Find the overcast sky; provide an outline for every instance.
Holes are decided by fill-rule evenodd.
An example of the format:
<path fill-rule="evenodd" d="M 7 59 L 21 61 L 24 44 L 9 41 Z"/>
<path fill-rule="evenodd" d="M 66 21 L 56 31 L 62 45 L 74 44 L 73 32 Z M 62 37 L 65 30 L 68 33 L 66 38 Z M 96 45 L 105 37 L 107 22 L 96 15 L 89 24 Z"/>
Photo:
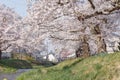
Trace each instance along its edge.
<path fill-rule="evenodd" d="M 21 16 L 24 16 L 22 17 L 26 16 L 26 7 L 27 9 L 26 5 L 26 3 L 27 5 L 26 0 L 0 0 L 0 4 L 4 4 L 9 7 L 14 9 L 16 12 L 17 13 Z"/>

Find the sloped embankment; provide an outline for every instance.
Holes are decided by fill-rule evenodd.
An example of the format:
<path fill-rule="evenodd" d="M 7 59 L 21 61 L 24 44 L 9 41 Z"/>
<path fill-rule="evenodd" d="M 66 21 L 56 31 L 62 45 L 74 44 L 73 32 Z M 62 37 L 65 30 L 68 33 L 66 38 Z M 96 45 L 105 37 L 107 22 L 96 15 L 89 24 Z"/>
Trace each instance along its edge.
<path fill-rule="evenodd" d="M 45 68 L 41 68 L 37 70 L 34 70 L 23 74 L 16 80 L 119 80 L 120 78 L 120 53 L 115 53 L 113 54 L 104 54 L 96 56 L 94 56 L 84 59 L 79 58 L 79 59 L 68 60 L 61 63 L 53 67 Z"/>

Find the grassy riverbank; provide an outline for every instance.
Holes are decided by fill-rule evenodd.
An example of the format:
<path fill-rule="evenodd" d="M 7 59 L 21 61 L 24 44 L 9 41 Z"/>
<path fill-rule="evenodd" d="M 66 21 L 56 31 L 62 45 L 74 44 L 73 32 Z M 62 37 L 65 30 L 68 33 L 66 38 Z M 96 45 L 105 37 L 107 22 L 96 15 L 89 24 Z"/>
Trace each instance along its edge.
<path fill-rule="evenodd" d="M 112 54 L 106 54 L 95 56 L 90 57 L 85 59 L 81 59 L 81 58 L 69 60 L 63 62 L 55 66 L 47 68 L 43 68 L 43 67 L 36 70 L 33 70 L 29 72 L 23 73 L 20 77 L 19 76 L 17 80 L 120 80 L 120 53 L 116 53 Z"/>
<path fill-rule="evenodd" d="M 14 72 L 18 69 L 27 69 L 32 68 L 32 65 L 28 62 L 24 60 L 14 59 L 2 59 L 4 60 L 0 60 L 0 72 Z"/>

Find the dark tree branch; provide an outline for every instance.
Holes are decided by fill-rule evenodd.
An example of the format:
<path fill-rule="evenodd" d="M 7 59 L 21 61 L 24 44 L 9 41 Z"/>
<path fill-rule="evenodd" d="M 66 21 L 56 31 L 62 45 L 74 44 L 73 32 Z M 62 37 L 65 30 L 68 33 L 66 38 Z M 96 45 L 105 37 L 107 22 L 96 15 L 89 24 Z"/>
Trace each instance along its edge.
<path fill-rule="evenodd" d="M 61 39 L 61 38 L 50 35 L 50 37 L 55 39 L 62 40 L 64 39 Z"/>
<path fill-rule="evenodd" d="M 0 50 L 4 51 L 2 50 L 7 50 L 11 45 L 10 43 L 8 46 Z"/>
<path fill-rule="evenodd" d="M 92 1 L 90 0 L 88 0 L 91 5 L 92 8 L 95 9 L 95 7 Z"/>
<path fill-rule="evenodd" d="M 78 18 L 80 21 L 82 19 L 83 20 L 91 18 L 96 16 L 103 15 L 108 15 L 112 13 L 112 12 L 116 10 L 120 10 L 120 6 L 117 6 L 113 8 L 108 10 L 109 9 L 103 10 L 106 12 L 100 12 L 96 11 L 96 12 L 90 15 L 84 15 L 81 17 L 80 15 Z"/>

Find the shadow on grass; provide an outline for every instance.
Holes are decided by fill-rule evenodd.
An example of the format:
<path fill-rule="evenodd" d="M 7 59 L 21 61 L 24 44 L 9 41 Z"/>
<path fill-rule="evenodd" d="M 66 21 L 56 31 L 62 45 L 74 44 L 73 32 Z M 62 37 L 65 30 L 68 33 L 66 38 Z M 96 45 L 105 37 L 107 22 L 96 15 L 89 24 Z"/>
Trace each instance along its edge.
<path fill-rule="evenodd" d="M 63 70 L 65 70 L 69 69 L 74 66 L 85 59 L 82 58 L 76 61 L 70 65 L 67 65 L 63 67 Z"/>
<path fill-rule="evenodd" d="M 49 67 L 54 66 L 58 63 L 56 63 L 49 61 L 44 61 L 39 64 L 45 67 Z"/>
<path fill-rule="evenodd" d="M 9 67 L 17 69 L 31 69 L 32 67 L 32 65 L 28 62 L 24 60 L 12 59 L 2 59 L 4 60 L 0 60 L 0 66 L 7 67 Z"/>

